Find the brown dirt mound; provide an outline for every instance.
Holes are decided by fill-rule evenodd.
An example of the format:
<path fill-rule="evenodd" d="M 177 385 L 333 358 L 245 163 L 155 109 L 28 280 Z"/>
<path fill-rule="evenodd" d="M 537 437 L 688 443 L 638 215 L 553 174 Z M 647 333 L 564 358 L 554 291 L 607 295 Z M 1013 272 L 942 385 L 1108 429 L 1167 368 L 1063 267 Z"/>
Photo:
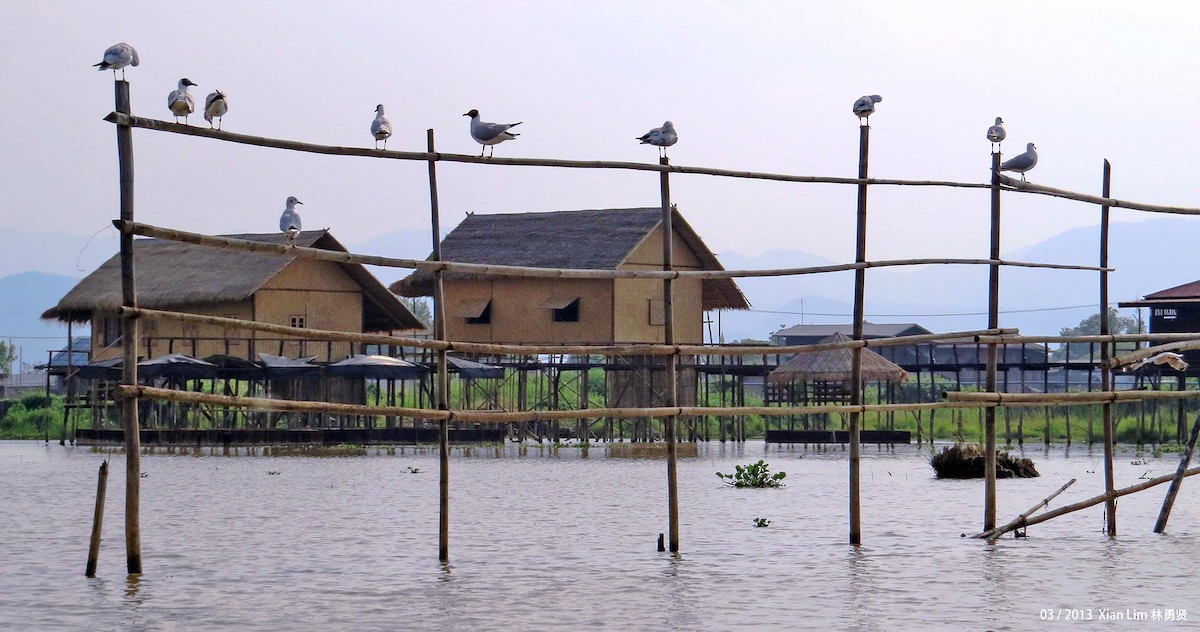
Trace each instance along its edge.
<path fill-rule="evenodd" d="M 983 446 L 976 444 L 955 444 L 957 445 L 944 447 L 941 452 L 931 457 L 930 462 L 938 478 L 983 478 L 985 457 Z M 997 451 L 996 478 L 1027 478 L 1040 476 L 1031 460 L 1027 458 L 1012 459 L 1007 452 Z"/>

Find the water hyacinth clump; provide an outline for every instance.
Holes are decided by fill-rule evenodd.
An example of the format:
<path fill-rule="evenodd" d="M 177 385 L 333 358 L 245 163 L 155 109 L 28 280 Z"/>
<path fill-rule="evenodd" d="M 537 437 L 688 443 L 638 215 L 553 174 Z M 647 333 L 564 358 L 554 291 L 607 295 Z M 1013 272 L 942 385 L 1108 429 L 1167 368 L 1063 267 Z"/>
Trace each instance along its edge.
<path fill-rule="evenodd" d="M 740 488 L 748 487 L 759 488 L 775 488 L 783 486 L 782 479 L 786 477 L 786 472 L 771 473 L 768 464 L 761 460 L 747 465 L 735 465 L 735 470 L 733 474 L 715 473 L 728 485 Z"/>

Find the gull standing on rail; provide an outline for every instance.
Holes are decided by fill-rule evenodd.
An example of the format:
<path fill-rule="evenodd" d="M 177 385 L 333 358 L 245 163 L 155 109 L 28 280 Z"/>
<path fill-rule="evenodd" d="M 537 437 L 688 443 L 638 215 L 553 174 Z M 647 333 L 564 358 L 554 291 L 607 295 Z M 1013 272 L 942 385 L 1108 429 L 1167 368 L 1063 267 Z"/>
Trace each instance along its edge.
<path fill-rule="evenodd" d="M 484 146 L 481 150 L 481 157 L 483 157 L 483 150 L 489 146 L 493 147 L 488 157 L 494 156 L 494 145 L 515 138 L 520 135 L 506 130 L 521 124 L 521 122 L 503 124 L 482 122 L 479 118 L 479 113 L 477 109 L 473 109 L 462 116 L 470 116 L 470 132 L 473 139 Z"/>
<path fill-rule="evenodd" d="M 300 216 L 295 209 L 295 205 L 303 203 L 293 196 L 289 196 L 286 201 L 286 207 L 281 216 L 279 225 L 281 231 L 287 236 L 289 245 L 292 245 L 302 226 Z"/>
<path fill-rule="evenodd" d="M 856 100 L 852 107 L 853 113 L 859 118 L 861 122 L 874 113 L 876 104 L 882 101 L 881 95 L 865 95 Z"/>
<path fill-rule="evenodd" d="M 1035 167 L 1038 161 L 1038 157 L 1034 143 L 1028 143 L 1027 148 L 1025 152 L 1001 164 L 1000 171 L 1011 171 L 1021 174 L 1022 181 L 1025 181 L 1025 173 Z"/>
<path fill-rule="evenodd" d="M 198 85 L 187 78 L 180 78 L 177 89 L 171 92 L 168 97 L 168 106 L 174 115 L 178 124 L 178 117 L 184 117 L 184 123 L 187 124 L 187 118 L 195 109 L 195 104 L 193 98 L 188 91 L 188 87 Z"/>
<path fill-rule="evenodd" d="M 227 99 L 224 93 L 219 90 L 217 90 L 207 96 L 205 102 L 204 117 L 210 124 L 210 128 L 213 128 L 213 122 L 217 118 L 216 129 L 221 129 L 220 125 L 224 115 L 228 110 Z"/>
<path fill-rule="evenodd" d="M 101 62 L 93 65 L 100 71 L 111 69 L 116 79 L 116 70 L 120 69 L 122 72 L 121 80 L 125 80 L 125 73 L 124 68 L 127 66 L 138 66 L 140 62 L 137 51 L 129 44 L 122 42 L 109 47 L 105 52 Z"/>
<path fill-rule="evenodd" d="M 384 141 L 383 149 L 386 150 L 387 139 L 392 135 L 392 126 L 389 120 L 385 117 L 383 104 L 378 104 L 375 110 L 376 116 L 371 125 L 371 132 L 376 142 L 374 147 L 379 150 L 379 141 Z"/>
<path fill-rule="evenodd" d="M 648 132 L 637 139 L 643 144 L 650 144 L 659 147 L 660 151 L 660 157 L 666 157 L 666 148 L 675 144 L 678 140 L 678 136 L 672 122 L 668 120 L 660 127 L 652 129 Z"/>
<path fill-rule="evenodd" d="M 996 149 L 995 145 L 1001 143 L 1006 137 L 1006 131 L 1001 117 L 996 117 L 995 124 L 988 128 L 986 136 L 993 145 L 993 151 L 997 150 Z"/>

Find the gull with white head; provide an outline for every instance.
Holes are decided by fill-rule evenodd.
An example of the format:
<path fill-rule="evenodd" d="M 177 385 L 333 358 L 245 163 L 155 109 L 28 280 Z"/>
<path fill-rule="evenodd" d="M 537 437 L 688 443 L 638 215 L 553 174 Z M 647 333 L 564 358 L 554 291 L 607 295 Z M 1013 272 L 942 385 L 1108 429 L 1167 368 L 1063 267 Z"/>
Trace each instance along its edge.
<path fill-rule="evenodd" d="M 279 224 L 281 232 L 287 235 L 289 245 L 293 243 L 296 237 L 302 229 L 301 219 L 299 213 L 294 209 L 297 204 L 304 204 L 293 196 L 289 196 L 286 201 L 286 207 L 281 215 Z"/>
<path fill-rule="evenodd" d="M 204 117 L 210 124 L 211 129 L 214 124 L 214 118 L 217 119 L 216 128 L 219 130 L 224 115 L 228 109 L 227 99 L 225 94 L 219 90 L 217 90 L 207 96 L 205 102 Z"/>
<path fill-rule="evenodd" d="M 1021 174 L 1022 181 L 1025 181 L 1025 173 L 1035 167 L 1038 161 L 1038 156 L 1034 143 L 1028 143 L 1027 148 L 1025 152 L 1001 164 L 1000 171 L 1010 171 Z"/>
<path fill-rule="evenodd" d="M 470 131 L 472 138 L 483 146 L 481 150 L 481 157 L 483 157 L 483 150 L 489 146 L 493 147 L 488 157 L 494 156 L 494 145 L 509 140 L 516 138 L 519 134 L 508 132 L 509 129 L 521 124 L 521 122 L 501 124 L 484 122 L 480 120 L 478 110 L 473 109 L 463 115 L 470 117 Z"/>
<path fill-rule="evenodd" d="M 651 130 L 637 139 L 643 144 L 650 144 L 659 147 L 660 151 L 660 157 L 666 157 L 666 148 L 675 144 L 678 139 L 677 133 L 671 121 L 665 121 L 662 126 Z"/>
<path fill-rule="evenodd" d="M 170 110 L 174 115 L 178 124 L 178 117 L 183 117 L 185 125 L 187 122 L 187 118 L 195 109 L 195 103 L 193 98 L 188 91 L 189 87 L 198 85 L 187 78 L 180 78 L 177 89 L 170 92 L 168 98 L 168 106 Z"/>
<path fill-rule="evenodd" d="M 988 139 L 993 145 L 993 152 L 996 148 L 995 145 L 1001 143 L 1006 137 L 1006 132 L 1003 121 L 1001 117 L 996 117 L 995 122 L 987 131 L 986 135 Z"/>
<path fill-rule="evenodd" d="M 376 142 L 374 147 L 379 150 L 379 141 L 383 140 L 383 149 L 386 150 L 387 140 L 392 134 L 392 126 L 390 122 L 386 117 L 384 113 L 384 105 L 378 104 L 375 109 L 376 116 L 371 125 L 371 132 Z"/>
<path fill-rule="evenodd" d="M 1186 371 L 1190 364 L 1184 360 L 1182 355 L 1174 352 L 1164 351 L 1146 358 L 1141 359 L 1124 367 L 1124 371 L 1135 371 L 1148 364 L 1161 365 L 1167 364 L 1173 369 L 1179 371 Z"/>
<path fill-rule="evenodd" d="M 865 121 L 869 116 L 875 112 L 875 105 L 883 100 L 880 95 L 865 95 L 856 100 L 852 107 L 853 113 L 860 119 L 860 123 Z"/>
<path fill-rule="evenodd" d="M 140 62 L 137 51 L 129 44 L 122 42 L 109 47 L 104 54 L 101 62 L 93 65 L 100 71 L 111 69 L 116 79 L 116 70 L 120 69 L 122 72 L 122 81 L 125 77 L 125 73 L 124 68 L 128 66 L 138 66 Z"/>

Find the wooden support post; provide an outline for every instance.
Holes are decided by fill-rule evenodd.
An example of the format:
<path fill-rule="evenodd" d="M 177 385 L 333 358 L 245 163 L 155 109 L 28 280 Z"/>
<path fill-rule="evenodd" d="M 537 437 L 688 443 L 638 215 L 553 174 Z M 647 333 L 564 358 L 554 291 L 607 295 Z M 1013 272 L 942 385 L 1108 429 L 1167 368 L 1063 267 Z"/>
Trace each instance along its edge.
<path fill-rule="evenodd" d="M 127 568 L 129 575 L 142 574 L 140 526 L 140 424 L 138 416 L 138 399 L 124 397 L 121 401 L 122 421 L 126 458 L 126 490 L 125 525 Z M 132 128 L 127 125 L 117 125 L 117 141 L 119 158 L 120 200 L 120 216 L 122 221 L 132 222 L 134 218 L 134 166 L 132 140 Z M 137 318 L 127 315 L 122 321 L 123 364 L 121 382 L 126 385 L 137 386 L 138 339 L 139 329 Z M 122 289 L 122 304 L 127 307 L 137 307 L 134 268 L 133 235 L 122 231 L 120 238 L 120 254 Z M 115 82 L 116 111 L 128 115 L 131 110 L 129 84 L 123 80 Z"/>
<path fill-rule="evenodd" d="M 677 415 L 671 414 L 663 418 L 667 450 L 667 476 L 669 515 L 668 547 L 671 553 L 679 553 L 679 511 L 677 463 Z M 660 173 L 660 182 L 662 213 L 663 269 L 668 272 L 673 269 L 673 210 L 670 203 L 669 174 L 665 170 Z M 665 399 L 667 408 L 678 408 L 678 350 L 667 357 Z M 675 345 L 672 279 L 668 278 L 663 280 L 664 326 L 664 344 Z M 669 165 L 668 157 L 663 156 L 659 164 Z"/>
<path fill-rule="evenodd" d="M 985 457 L 984 472 L 985 486 L 983 530 L 994 529 L 996 521 L 996 450 L 996 408 L 988 408 L 984 411 Z M 992 158 L 991 217 L 990 256 L 998 259 L 1000 248 L 1000 193 L 999 180 L 1000 154 L 994 151 Z M 989 268 L 989 295 L 988 328 L 998 328 L 999 315 L 999 265 L 993 263 Z M 995 343 L 988 343 L 987 348 L 987 362 L 985 391 L 995 393 L 997 386 L 997 348 Z"/>
<path fill-rule="evenodd" d="M 439 559 L 444 563 L 449 561 L 449 473 L 448 419 L 438 419 L 439 477 Z M 428 165 L 431 207 L 432 261 L 441 261 L 440 226 L 436 171 L 436 160 L 430 158 Z M 433 296 L 434 326 L 434 339 L 440 341 L 447 341 L 446 324 L 446 310 L 442 270 L 438 268 L 435 272 Z M 449 410 L 449 381 L 447 351 L 444 346 L 437 351 L 437 372 L 435 392 L 436 403 L 438 410 Z M 427 129 L 427 151 L 434 155 L 434 129 Z"/>
<path fill-rule="evenodd" d="M 99 469 L 93 524 L 90 541 L 88 559 L 85 573 L 85 577 L 94 577 L 96 573 L 101 537 L 108 473 L 108 461 L 104 460 Z"/>
<path fill-rule="evenodd" d="M 1104 449 L 1104 459 L 1105 493 L 1110 496 L 1115 488 L 1114 463 L 1114 449 L 1115 433 L 1112 408 L 1114 404 L 1107 402 L 1102 405 L 1102 418 Z M 1108 320 L 1109 304 L 1109 295 L 1108 272 L 1102 269 L 1099 274 L 1100 282 L 1100 335 L 1107 335 L 1111 332 Z M 1102 267 L 1108 264 L 1109 250 L 1110 206 L 1101 205 L 1100 245 L 1100 263 Z M 1113 391 L 1112 369 L 1108 361 L 1111 355 L 1111 343 L 1105 342 L 1101 344 L 1101 386 L 1104 391 Z M 1115 498 L 1110 497 L 1105 503 L 1106 523 L 1107 534 L 1111 537 L 1117 536 L 1116 505 Z M 1102 192 L 1105 198 L 1109 197 L 1111 176 L 1111 165 L 1106 159 L 1103 166 Z"/>
<path fill-rule="evenodd" d="M 860 412 L 850 412 L 848 432 L 849 454 L 849 543 L 855 546 L 861 545 L 861 502 L 860 498 L 861 476 L 860 449 Z M 869 125 L 862 124 L 860 128 L 860 149 L 858 177 L 863 181 L 858 184 L 856 227 L 856 263 L 864 263 L 866 258 L 867 185 L 864 180 L 868 177 Z M 852 338 L 857 341 L 863 339 L 865 288 L 865 268 L 857 268 L 855 272 L 855 279 Z M 862 405 L 861 347 L 854 347 L 852 351 L 852 358 L 850 378 L 850 406 Z"/>
<path fill-rule="evenodd" d="M 1182 455 L 1176 472 L 1166 495 L 1154 528 L 1154 533 L 1163 533 L 1165 528 L 1177 494 L 1181 486 L 1183 477 L 1188 468 L 1200 430 L 1200 415 L 1198 415 L 1192 429 L 1189 441 L 1186 449 Z"/>

